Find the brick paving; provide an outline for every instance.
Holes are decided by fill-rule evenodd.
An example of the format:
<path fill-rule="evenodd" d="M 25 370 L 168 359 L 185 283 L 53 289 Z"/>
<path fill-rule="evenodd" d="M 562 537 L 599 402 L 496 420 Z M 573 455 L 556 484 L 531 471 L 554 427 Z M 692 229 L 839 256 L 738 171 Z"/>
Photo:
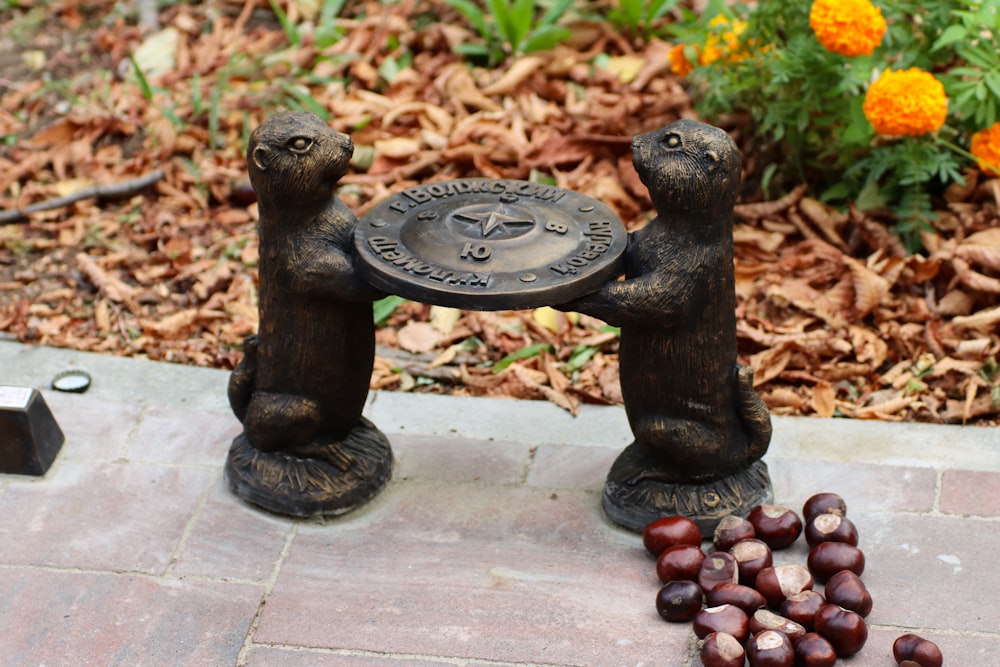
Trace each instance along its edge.
<path fill-rule="evenodd" d="M 589 408 L 575 420 L 551 405 L 485 399 L 379 394 L 371 397 L 368 414 L 390 436 L 398 460 L 392 482 L 378 498 L 357 512 L 325 522 L 290 520 L 260 512 L 231 496 L 221 475 L 225 454 L 240 425 L 225 408 L 225 373 L 0 343 L 0 384 L 39 387 L 68 439 L 52 468 L 42 479 L 0 474 L 0 665 L 150 665 L 287 667 L 594 666 L 698 666 L 691 627 L 660 621 L 653 604 L 659 582 L 638 537 L 609 524 L 600 510 L 600 489 L 607 467 L 629 437 L 620 408 Z M 916 631 L 940 644 L 949 666 L 993 666 L 1000 639 L 1000 577 L 995 562 L 1000 543 L 1000 430 L 775 418 L 775 440 L 767 457 L 777 501 L 797 509 L 815 491 L 837 491 L 846 498 L 868 560 L 864 578 L 875 600 L 867 647 L 844 666 L 891 667 L 891 642 L 902 632 Z M 68 366 L 83 366 L 94 374 L 94 386 L 86 395 L 60 394 L 45 390 L 51 374 Z M 775 560 L 804 563 L 807 549 L 802 539 Z"/>

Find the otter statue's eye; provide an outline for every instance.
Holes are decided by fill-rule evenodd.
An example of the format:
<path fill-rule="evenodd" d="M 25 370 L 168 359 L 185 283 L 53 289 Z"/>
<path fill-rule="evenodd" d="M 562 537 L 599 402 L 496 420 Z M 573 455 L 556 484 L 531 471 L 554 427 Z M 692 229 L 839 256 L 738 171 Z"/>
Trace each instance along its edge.
<path fill-rule="evenodd" d="M 682 143 L 681 138 L 678 134 L 674 133 L 670 133 L 664 136 L 663 142 L 667 147 L 671 148 L 675 148 L 680 147 Z"/>
<path fill-rule="evenodd" d="M 311 148 L 313 142 L 308 137 L 293 137 L 288 143 L 287 146 L 290 151 L 297 154 L 303 154 Z"/>

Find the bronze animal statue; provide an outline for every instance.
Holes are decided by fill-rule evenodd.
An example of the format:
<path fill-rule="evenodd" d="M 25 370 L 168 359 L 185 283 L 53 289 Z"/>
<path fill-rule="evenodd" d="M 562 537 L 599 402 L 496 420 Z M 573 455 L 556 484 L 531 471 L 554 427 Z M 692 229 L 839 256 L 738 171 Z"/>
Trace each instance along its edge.
<path fill-rule="evenodd" d="M 276 114 L 253 131 L 247 151 L 248 171 L 259 204 L 259 332 L 245 341 L 244 358 L 231 375 L 228 400 L 245 430 L 234 441 L 225 467 L 230 484 L 238 496 L 275 512 L 299 516 L 343 513 L 367 501 L 383 487 L 391 475 L 392 457 L 387 438 L 361 415 L 368 391 L 374 354 L 373 301 L 382 295 L 356 275 L 352 253 L 355 216 L 335 194 L 334 188 L 347 170 L 354 149 L 350 138 L 329 128 L 317 115 L 301 112 Z"/>
<path fill-rule="evenodd" d="M 752 369 L 737 364 L 732 215 L 741 174 L 740 153 L 726 132 L 700 122 L 680 120 L 659 130 L 633 138 L 631 159 L 657 210 L 657 218 L 629 236 L 624 280 L 611 282 L 598 291 L 559 307 L 591 314 L 621 328 L 620 354 L 622 394 L 634 440 L 615 461 L 605 484 L 604 507 L 612 521 L 639 531 L 646 523 L 667 514 L 684 514 L 696 520 L 707 535 L 725 514 L 742 512 L 770 499 L 770 482 L 762 460 L 772 432 L 767 408 L 754 390 Z"/>

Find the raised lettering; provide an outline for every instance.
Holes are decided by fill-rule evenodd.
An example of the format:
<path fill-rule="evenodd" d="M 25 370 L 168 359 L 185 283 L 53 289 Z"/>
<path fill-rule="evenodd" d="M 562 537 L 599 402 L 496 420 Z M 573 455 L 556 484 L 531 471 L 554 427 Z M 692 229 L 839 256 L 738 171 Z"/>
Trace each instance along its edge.
<path fill-rule="evenodd" d="M 431 195 L 421 186 L 417 186 L 403 191 L 402 194 L 407 197 L 418 203 L 424 203 L 431 200 Z"/>
<path fill-rule="evenodd" d="M 489 245 L 482 243 L 475 243 L 470 241 L 466 243 L 461 252 L 460 257 L 463 259 L 473 259 L 479 261 L 487 260 L 491 255 L 492 251 Z"/>

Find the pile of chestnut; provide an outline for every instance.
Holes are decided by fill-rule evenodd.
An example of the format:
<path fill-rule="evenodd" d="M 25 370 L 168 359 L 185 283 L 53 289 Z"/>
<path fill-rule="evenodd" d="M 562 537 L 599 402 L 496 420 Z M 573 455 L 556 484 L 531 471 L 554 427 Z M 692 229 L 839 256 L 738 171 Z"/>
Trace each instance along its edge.
<path fill-rule="evenodd" d="M 860 651 L 869 638 L 865 620 L 872 608 L 872 598 L 861 578 L 866 558 L 858 546 L 858 530 L 848 517 L 844 499 L 836 493 L 819 493 L 806 500 L 801 517 L 785 506 L 756 505 L 745 518 L 733 515 L 723 519 L 714 531 L 713 552 L 704 554 L 700 530 L 693 520 L 680 516 L 663 517 L 644 527 L 643 544 L 656 559 L 656 573 L 663 584 L 656 596 L 656 608 L 661 617 L 670 622 L 691 621 L 699 642 L 701 660 L 706 667 L 742 667 L 749 661 L 750 667 L 828 667 Z M 897 664 L 909 667 L 941 667 L 944 658 L 935 643 L 911 634 L 900 636 L 892 648 Z M 790 547 L 803 532 L 810 549 L 806 565 L 774 565 L 771 552 Z M 815 582 L 825 583 L 823 594 L 813 589 Z"/>

